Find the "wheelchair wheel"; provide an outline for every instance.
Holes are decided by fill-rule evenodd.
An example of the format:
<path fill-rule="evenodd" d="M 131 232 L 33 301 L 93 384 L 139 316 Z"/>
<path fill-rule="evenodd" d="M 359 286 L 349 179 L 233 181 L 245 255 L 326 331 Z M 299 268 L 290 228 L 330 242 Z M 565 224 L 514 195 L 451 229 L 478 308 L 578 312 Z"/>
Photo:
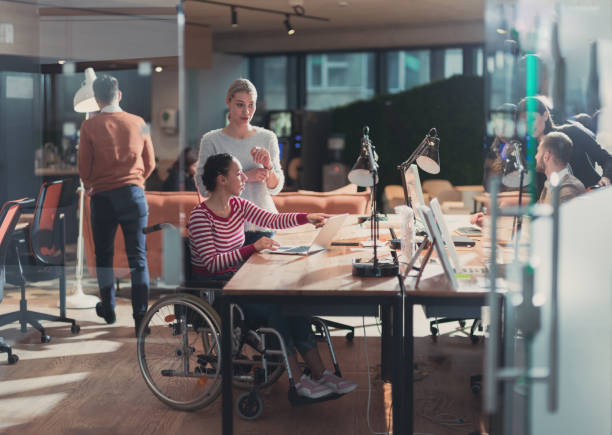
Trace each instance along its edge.
<path fill-rule="evenodd" d="M 261 414 L 263 410 L 263 402 L 260 396 L 256 393 L 244 393 L 239 396 L 236 405 L 236 410 L 239 416 L 244 419 L 249 420 L 254 420 L 258 418 Z"/>
<path fill-rule="evenodd" d="M 189 411 L 199 409 L 214 401 L 221 392 L 221 365 L 220 320 L 218 314 L 209 304 L 194 296 L 185 294 L 179 294 L 163 298 L 151 306 L 143 319 L 144 325 L 140 329 L 138 339 L 138 358 L 141 372 L 147 385 L 156 397 L 172 408 Z"/>

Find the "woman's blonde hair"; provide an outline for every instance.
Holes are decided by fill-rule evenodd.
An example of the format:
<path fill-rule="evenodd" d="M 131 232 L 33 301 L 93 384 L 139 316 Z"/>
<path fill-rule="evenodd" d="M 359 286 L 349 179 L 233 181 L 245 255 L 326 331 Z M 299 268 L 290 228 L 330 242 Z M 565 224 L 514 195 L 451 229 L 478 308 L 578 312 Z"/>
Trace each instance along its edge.
<path fill-rule="evenodd" d="M 229 87 L 226 97 L 227 100 L 231 100 L 236 93 L 240 92 L 244 92 L 252 96 L 253 100 L 257 100 L 257 91 L 255 87 L 252 82 L 247 79 L 243 78 L 239 78 L 233 82 Z"/>

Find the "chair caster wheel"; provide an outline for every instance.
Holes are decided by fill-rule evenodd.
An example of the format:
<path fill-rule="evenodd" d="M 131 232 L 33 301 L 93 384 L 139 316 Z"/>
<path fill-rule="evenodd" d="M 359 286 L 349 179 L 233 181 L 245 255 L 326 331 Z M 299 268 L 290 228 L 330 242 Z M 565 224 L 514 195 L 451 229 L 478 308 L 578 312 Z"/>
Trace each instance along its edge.
<path fill-rule="evenodd" d="M 19 359 L 18 355 L 14 354 L 11 354 L 8 358 L 8 364 L 11 365 L 16 363 L 20 360 Z"/>
<path fill-rule="evenodd" d="M 463 327 L 464 329 L 466 324 L 465 320 L 459 320 L 460 327 L 463 329 Z"/>
<path fill-rule="evenodd" d="M 41 343 L 49 343 L 51 341 L 51 337 L 47 335 L 42 335 L 40 341 L 41 339 Z"/>
<path fill-rule="evenodd" d="M 439 332 L 437 328 L 432 326 L 430 329 L 431 337 L 431 338 L 433 342 L 437 342 L 437 337 Z"/>
<path fill-rule="evenodd" d="M 345 337 L 346 337 L 346 339 L 350 342 L 352 342 L 354 338 L 354 332 L 348 332 Z"/>
<path fill-rule="evenodd" d="M 71 333 L 74 334 L 78 334 L 80 331 L 80 326 L 78 325 L 72 325 L 71 329 Z"/>
<path fill-rule="evenodd" d="M 473 394 L 477 394 L 481 392 L 482 386 L 482 375 L 476 375 L 470 377 L 470 389 Z"/>
<path fill-rule="evenodd" d="M 263 410 L 263 403 L 261 397 L 256 393 L 249 392 L 243 394 L 238 397 L 236 408 L 238 415 L 242 418 L 248 420 L 254 420 L 258 418 L 261 414 Z"/>

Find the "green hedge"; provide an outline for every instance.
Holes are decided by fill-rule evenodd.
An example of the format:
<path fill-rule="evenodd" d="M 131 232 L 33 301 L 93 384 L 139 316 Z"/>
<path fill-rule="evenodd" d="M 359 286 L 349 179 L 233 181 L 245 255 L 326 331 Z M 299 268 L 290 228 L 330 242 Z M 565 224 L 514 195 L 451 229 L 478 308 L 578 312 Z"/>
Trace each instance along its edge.
<path fill-rule="evenodd" d="M 436 127 L 440 140 L 440 150 L 441 170 L 439 174 L 433 175 L 420 171 L 421 179 L 436 178 L 448 179 L 454 185 L 477 184 L 482 183 L 483 167 L 483 144 L 485 132 L 484 115 L 484 82 L 481 77 L 456 76 L 432 83 L 395 94 L 378 96 L 366 101 L 360 101 L 332 110 L 334 133 L 344 133 L 346 142 L 342 160 L 351 168 L 358 155 L 363 126 L 370 126 L 370 137 L 379 157 L 379 177 L 378 192 L 382 193 L 385 185 L 401 183 L 396 166 L 407 159 L 432 127 Z"/>

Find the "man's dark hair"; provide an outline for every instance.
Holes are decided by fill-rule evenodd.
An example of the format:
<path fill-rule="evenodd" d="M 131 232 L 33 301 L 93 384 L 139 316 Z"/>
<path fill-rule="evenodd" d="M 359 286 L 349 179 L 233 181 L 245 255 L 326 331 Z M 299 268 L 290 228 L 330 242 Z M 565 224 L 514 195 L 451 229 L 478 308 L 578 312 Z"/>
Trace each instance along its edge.
<path fill-rule="evenodd" d="M 558 163 L 567 165 L 571 159 L 573 144 L 572 140 L 565 134 L 561 132 L 550 132 L 544 136 L 539 146 L 543 147 L 553 155 L 553 157 Z"/>
<path fill-rule="evenodd" d="M 119 88 L 118 87 L 118 82 L 116 78 L 112 76 L 106 75 L 102 75 L 97 77 L 93 84 L 94 95 L 96 99 L 105 104 L 110 104 L 117 97 Z"/>
<path fill-rule="evenodd" d="M 206 161 L 203 169 L 202 180 L 204 185 L 209 192 L 211 192 L 215 190 L 217 186 L 217 175 L 227 175 L 231 163 L 233 159 L 232 155 L 225 153 L 210 156 Z"/>

